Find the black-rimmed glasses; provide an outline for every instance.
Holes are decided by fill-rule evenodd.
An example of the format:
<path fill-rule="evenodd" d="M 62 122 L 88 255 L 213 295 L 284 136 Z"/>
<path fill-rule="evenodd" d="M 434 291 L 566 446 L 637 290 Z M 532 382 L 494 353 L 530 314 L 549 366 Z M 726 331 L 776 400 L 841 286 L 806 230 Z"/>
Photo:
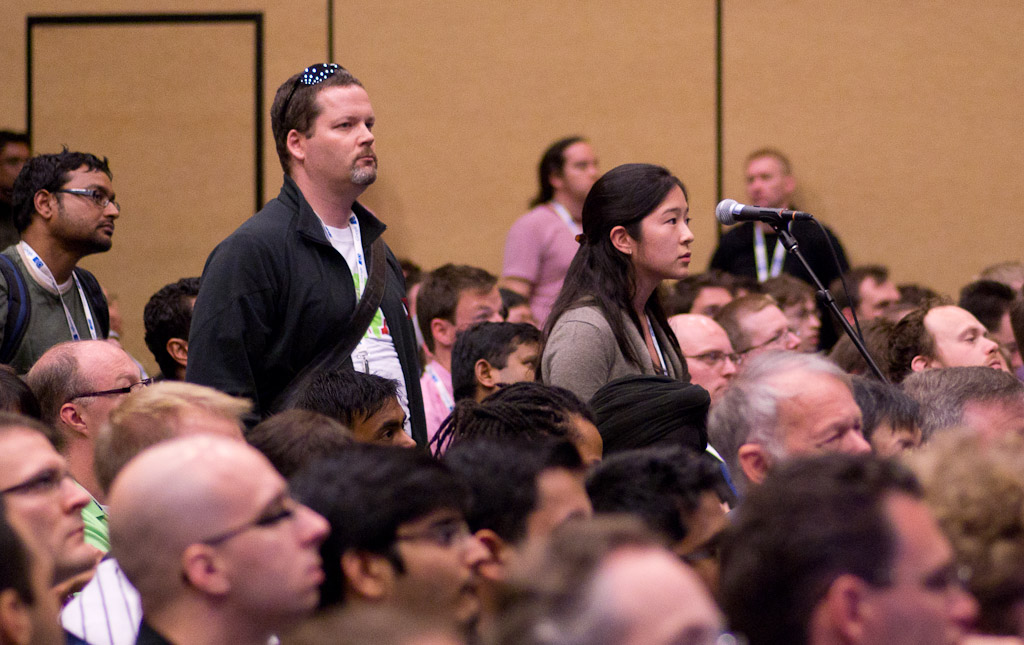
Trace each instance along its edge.
<path fill-rule="evenodd" d="M 270 527 L 293 517 L 297 510 L 298 504 L 290 500 L 278 509 L 264 512 L 254 519 L 222 533 L 200 541 L 203 545 L 215 546 L 237 536 L 251 529 Z"/>
<path fill-rule="evenodd" d="M 60 189 L 52 192 L 70 194 L 90 198 L 97 207 L 104 209 L 112 203 L 119 213 L 121 209 L 118 202 L 104 192 L 96 189 L 76 188 L 69 188 L 67 189 Z"/>
<path fill-rule="evenodd" d="M 688 359 L 695 359 L 705 363 L 712 367 L 717 366 L 722 363 L 727 359 L 731 361 L 736 365 L 740 365 L 741 359 L 740 354 L 734 353 L 729 353 L 718 350 L 712 350 L 695 355 L 684 355 Z"/>
<path fill-rule="evenodd" d="M 51 468 L 38 473 L 27 480 L 18 484 L 0 490 L 0 495 L 15 494 L 47 494 L 59 489 L 63 481 L 67 478 L 72 478 L 69 471 L 55 468 Z"/>
<path fill-rule="evenodd" d="M 100 396 L 109 396 L 127 394 L 150 385 L 153 383 L 153 378 L 147 378 L 139 381 L 128 386 L 100 391 L 88 392 L 75 395 L 68 399 L 69 403 L 73 399 Z"/>
<path fill-rule="evenodd" d="M 323 82 L 344 68 L 335 63 L 321 63 L 306 68 L 300 76 L 293 84 L 291 89 L 283 105 L 280 116 L 283 120 L 286 116 L 288 107 L 299 85 L 313 86 Z"/>

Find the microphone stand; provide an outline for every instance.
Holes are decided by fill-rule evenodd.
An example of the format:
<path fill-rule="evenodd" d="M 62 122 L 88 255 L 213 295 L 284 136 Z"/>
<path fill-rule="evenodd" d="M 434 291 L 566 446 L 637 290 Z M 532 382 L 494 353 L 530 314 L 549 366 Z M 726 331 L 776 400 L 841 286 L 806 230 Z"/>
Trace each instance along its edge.
<path fill-rule="evenodd" d="M 786 227 L 782 220 L 770 223 L 780 237 L 786 250 L 797 257 L 818 288 L 817 295 L 818 300 L 826 306 L 843 328 L 874 374 L 884 383 L 888 384 L 889 382 L 869 353 L 862 340 L 842 313 L 832 295 L 822 283 L 798 248 L 798 242 Z"/>

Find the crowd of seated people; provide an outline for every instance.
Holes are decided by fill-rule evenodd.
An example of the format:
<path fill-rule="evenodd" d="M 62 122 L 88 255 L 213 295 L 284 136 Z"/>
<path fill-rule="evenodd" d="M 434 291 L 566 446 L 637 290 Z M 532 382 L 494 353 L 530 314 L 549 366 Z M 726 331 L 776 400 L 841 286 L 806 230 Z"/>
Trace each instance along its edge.
<path fill-rule="evenodd" d="M 153 378 L 111 336 L 114 318 L 95 276 L 77 266 L 81 257 L 110 250 L 119 209 L 108 160 L 80 151 L 29 155 L 4 195 L 13 242 L 0 256 L 0 301 L 0 644 L 148 644 L 659 645 L 1024 644 L 1024 301 L 1024 263 L 1005 262 L 964 278 L 957 300 L 921 285 L 895 283 L 885 265 L 853 265 L 834 231 L 801 226 L 791 229 L 837 302 L 835 317 L 771 226 L 746 222 L 722 236 L 708 272 L 691 271 L 692 216 L 685 182 L 662 166 L 635 162 L 600 172 L 592 143 L 582 135 L 562 138 L 545 151 L 538 168 L 539 195 L 509 234 L 501 276 L 453 260 L 429 271 L 395 256 L 383 240 L 384 222 L 357 201 L 377 177 L 375 112 L 361 81 L 333 63 L 295 73 L 278 88 L 269 115 L 284 175 L 282 193 L 216 247 L 200 277 L 184 277 L 157 290 L 139 316 L 159 375 Z M 796 183 L 791 162 L 777 150 L 762 148 L 744 162 L 749 203 L 764 209 L 792 209 Z M 28 139 L 4 133 L 0 148 L 28 149 Z"/>

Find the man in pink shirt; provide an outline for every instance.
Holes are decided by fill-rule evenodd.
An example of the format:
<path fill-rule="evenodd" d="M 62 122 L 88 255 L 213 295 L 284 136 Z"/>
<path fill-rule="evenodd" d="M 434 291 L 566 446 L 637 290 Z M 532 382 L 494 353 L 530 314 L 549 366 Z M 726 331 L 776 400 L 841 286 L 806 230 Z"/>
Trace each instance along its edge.
<path fill-rule="evenodd" d="M 599 175 L 597 158 L 590 144 L 581 137 L 575 136 L 558 140 L 546 150 L 539 165 L 539 193 L 530 203 L 534 208 L 516 221 L 510 229 L 506 242 L 502 275 L 502 285 L 527 297 L 534 315 L 539 325 L 543 324 L 557 296 L 569 266 L 579 246 L 575 238 L 581 231 L 582 208 L 587 194 Z"/>
<path fill-rule="evenodd" d="M 457 333 L 479 322 L 502 322 L 502 302 L 495 277 L 483 269 L 462 265 L 446 264 L 430 273 L 422 284 L 417 297 L 417 320 L 432 359 L 426 365 L 421 381 L 428 438 L 433 438 L 441 424 L 454 407 L 453 387 L 451 377 L 451 354 Z"/>

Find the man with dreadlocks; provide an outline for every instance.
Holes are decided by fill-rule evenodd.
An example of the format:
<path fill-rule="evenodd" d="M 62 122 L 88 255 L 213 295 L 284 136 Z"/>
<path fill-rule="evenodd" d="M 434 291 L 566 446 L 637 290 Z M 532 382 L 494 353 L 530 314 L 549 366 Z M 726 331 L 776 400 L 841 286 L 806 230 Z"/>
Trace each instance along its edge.
<path fill-rule="evenodd" d="M 460 400 L 452 413 L 444 422 L 432 442 L 434 456 L 439 456 L 454 443 L 473 437 L 519 437 L 529 440 L 543 438 L 567 439 L 576 446 L 585 465 L 600 461 L 603 451 L 601 436 L 596 426 L 593 414 L 584 402 L 566 389 L 533 382 L 519 382 L 500 389 L 479 403 L 470 399 Z"/>

